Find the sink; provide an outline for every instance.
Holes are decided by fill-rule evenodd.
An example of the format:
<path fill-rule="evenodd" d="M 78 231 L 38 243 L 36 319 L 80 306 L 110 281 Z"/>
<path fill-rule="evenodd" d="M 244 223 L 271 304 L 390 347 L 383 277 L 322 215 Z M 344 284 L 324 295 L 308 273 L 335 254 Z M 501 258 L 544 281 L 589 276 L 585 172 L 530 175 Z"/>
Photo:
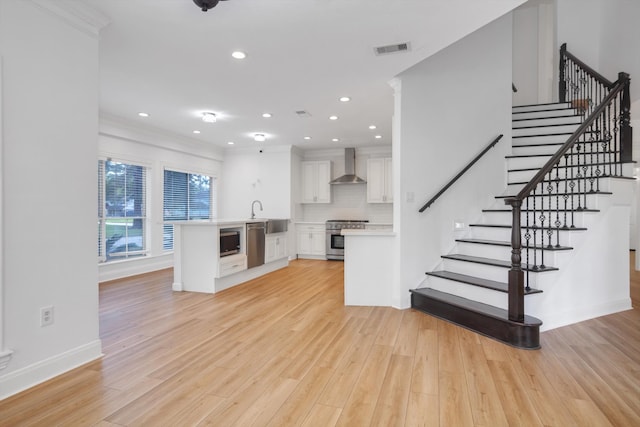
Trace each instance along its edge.
<path fill-rule="evenodd" d="M 267 219 L 266 222 L 266 234 L 279 233 L 288 231 L 288 227 L 289 219 Z"/>

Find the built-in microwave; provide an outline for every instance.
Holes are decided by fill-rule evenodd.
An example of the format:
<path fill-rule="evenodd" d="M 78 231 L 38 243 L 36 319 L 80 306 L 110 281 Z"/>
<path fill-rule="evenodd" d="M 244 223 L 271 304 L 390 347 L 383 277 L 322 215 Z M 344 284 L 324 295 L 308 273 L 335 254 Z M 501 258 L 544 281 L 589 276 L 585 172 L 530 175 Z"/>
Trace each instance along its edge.
<path fill-rule="evenodd" d="M 235 230 L 220 230 L 220 257 L 236 254 L 240 252 L 240 232 Z"/>

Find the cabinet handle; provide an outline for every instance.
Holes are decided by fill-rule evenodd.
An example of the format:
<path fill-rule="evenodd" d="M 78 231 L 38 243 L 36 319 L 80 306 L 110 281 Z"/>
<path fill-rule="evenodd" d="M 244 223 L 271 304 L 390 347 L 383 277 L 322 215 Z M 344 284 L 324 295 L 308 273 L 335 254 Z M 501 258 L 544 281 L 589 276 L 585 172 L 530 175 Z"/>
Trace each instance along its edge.
<path fill-rule="evenodd" d="M 312 233 L 309 233 L 309 239 L 312 239 L 313 237 Z"/>
<path fill-rule="evenodd" d="M 317 200 L 317 196 L 314 196 L 313 201 L 316 202 Z"/>

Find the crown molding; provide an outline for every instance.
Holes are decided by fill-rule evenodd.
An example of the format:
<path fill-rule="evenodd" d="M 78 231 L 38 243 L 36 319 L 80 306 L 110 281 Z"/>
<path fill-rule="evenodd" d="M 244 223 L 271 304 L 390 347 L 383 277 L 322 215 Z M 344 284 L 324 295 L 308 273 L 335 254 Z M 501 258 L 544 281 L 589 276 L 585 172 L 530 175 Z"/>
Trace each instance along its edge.
<path fill-rule="evenodd" d="M 158 128 L 133 122 L 127 119 L 101 112 L 100 117 L 99 134 L 103 136 L 111 137 L 146 145 L 178 152 L 195 155 L 213 160 L 220 161 L 224 161 L 224 150 L 218 147 L 198 140 L 174 133 Z"/>
<path fill-rule="evenodd" d="M 62 20 L 71 26 L 92 37 L 98 38 L 100 31 L 111 22 L 107 16 L 85 3 L 71 0 L 29 0 L 34 4 Z"/>

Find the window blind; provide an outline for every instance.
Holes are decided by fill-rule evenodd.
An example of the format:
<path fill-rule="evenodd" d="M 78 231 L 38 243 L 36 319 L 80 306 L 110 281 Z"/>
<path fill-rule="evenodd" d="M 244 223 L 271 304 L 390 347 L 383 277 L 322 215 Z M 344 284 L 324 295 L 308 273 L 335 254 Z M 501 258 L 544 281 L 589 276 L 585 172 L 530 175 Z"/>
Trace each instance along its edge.
<path fill-rule="evenodd" d="M 165 169 L 164 176 L 163 217 L 164 221 L 169 221 L 203 219 L 207 219 L 211 218 L 213 196 L 212 189 L 212 178 L 205 175 L 188 173 L 169 170 Z M 173 224 L 164 224 L 163 229 L 163 249 L 168 250 L 173 249 Z"/>

